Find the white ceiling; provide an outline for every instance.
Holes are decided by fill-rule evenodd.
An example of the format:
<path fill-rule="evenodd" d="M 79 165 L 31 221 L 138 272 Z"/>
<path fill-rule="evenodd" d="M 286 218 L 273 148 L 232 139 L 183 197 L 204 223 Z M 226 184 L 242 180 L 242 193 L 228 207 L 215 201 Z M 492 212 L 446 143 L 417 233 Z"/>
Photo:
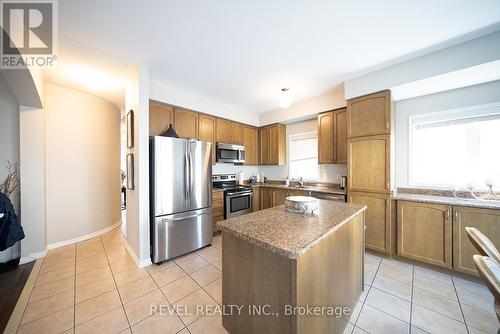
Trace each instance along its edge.
<path fill-rule="evenodd" d="M 131 64 L 142 63 L 149 65 L 151 79 L 166 82 L 182 89 L 223 101 L 260 114 L 277 108 L 280 88 L 289 87 L 293 101 L 300 101 L 318 95 L 355 74 L 377 65 L 482 28 L 500 21 L 500 0 L 392 0 L 384 1 L 362 0 L 341 1 L 257 0 L 247 1 L 225 0 L 200 1 L 186 0 L 173 1 L 157 0 L 61 0 L 59 4 L 59 66 L 46 75 L 50 81 L 80 88 L 68 75 L 67 68 L 75 64 L 94 68 L 121 79 Z M 122 98 L 122 93 L 117 90 L 113 92 L 95 92 L 116 101 Z"/>

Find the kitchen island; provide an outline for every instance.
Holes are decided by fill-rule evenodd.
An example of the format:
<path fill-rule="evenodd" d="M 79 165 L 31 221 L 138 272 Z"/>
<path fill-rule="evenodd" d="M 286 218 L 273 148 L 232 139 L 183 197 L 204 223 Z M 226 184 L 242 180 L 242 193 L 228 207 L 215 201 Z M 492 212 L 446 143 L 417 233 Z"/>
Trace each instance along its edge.
<path fill-rule="evenodd" d="M 223 305 L 227 311 L 223 315 L 223 326 L 231 333 L 342 333 L 363 288 L 364 234 L 364 212 L 367 206 L 320 200 L 318 209 L 310 216 L 287 211 L 283 205 L 226 220 L 219 223 L 223 233 L 222 260 L 223 275 L 222 280 Z"/>

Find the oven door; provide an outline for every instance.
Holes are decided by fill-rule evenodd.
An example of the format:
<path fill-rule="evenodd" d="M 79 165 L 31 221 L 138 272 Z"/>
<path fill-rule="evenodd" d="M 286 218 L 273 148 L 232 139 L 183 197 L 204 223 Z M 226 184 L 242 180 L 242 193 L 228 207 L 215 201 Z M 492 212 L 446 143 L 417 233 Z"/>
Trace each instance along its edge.
<path fill-rule="evenodd" d="M 252 202 L 253 194 L 252 190 L 248 190 L 250 191 L 230 192 L 225 194 L 225 219 L 226 219 L 242 215 L 248 213 L 252 212 Z"/>

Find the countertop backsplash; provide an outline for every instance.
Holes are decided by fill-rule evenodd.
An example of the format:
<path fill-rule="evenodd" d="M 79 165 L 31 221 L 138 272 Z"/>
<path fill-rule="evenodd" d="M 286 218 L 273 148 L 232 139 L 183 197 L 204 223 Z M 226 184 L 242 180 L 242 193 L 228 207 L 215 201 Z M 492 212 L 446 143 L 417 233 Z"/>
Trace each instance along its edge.
<path fill-rule="evenodd" d="M 237 174 L 239 171 L 243 171 L 245 179 L 248 179 L 250 176 L 255 175 L 259 172 L 262 172 L 267 179 L 272 180 L 280 180 L 284 181 L 289 174 L 289 169 L 287 165 L 283 166 L 251 166 L 227 164 L 217 164 L 213 165 L 213 174 Z M 336 164 L 332 165 L 319 165 L 319 170 L 320 178 L 316 181 L 339 184 L 341 175 L 347 175 L 347 166 L 344 164 Z"/>

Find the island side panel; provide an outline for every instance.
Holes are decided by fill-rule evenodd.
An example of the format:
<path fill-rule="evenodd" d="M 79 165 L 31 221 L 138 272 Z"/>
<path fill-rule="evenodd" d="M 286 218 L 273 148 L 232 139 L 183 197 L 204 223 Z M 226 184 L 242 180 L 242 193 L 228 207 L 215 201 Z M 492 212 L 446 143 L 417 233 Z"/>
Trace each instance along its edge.
<path fill-rule="evenodd" d="M 231 334 L 264 333 L 274 333 L 279 334 L 292 332 L 291 326 L 293 317 L 285 317 L 283 313 L 284 305 L 291 304 L 291 292 L 292 266 L 295 266 L 296 261 L 278 255 L 269 250 L 264 249 L 223 231 L 222 265 L 223 269 L 222 282 L 222 293 L 223 305 L 239 305 L 245 305 L 241 314 L 223 315 L 223 327 Z M 248 305 L 262 306 L 271 304 L 272 312 L 278 312 L 280 316 L 274 317 L 262 315 L 248 315 Z"/>
<path fill-rule="evenodd" d="M 297 260 L 297 267 L 292 272 L 296 294 L 292 296 L 292 304 L 300 306 L 347 306 L 352 311 L 363 290 L 364 242 L 364 210 L 344 224 Z M 314 333 L 342 333 L 350 316 L 348 313 L 340 318 L 333 316 L 297 316 L 296 330 L 293 332 L 299 334 Z"/>

